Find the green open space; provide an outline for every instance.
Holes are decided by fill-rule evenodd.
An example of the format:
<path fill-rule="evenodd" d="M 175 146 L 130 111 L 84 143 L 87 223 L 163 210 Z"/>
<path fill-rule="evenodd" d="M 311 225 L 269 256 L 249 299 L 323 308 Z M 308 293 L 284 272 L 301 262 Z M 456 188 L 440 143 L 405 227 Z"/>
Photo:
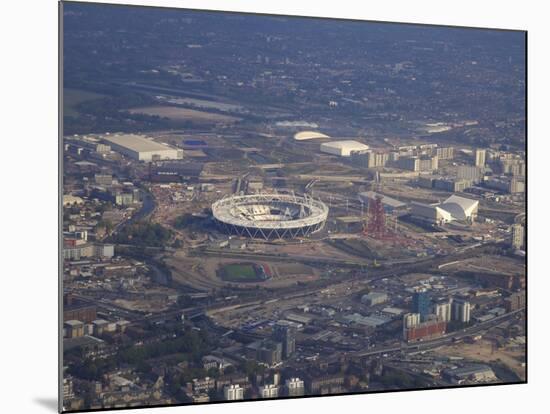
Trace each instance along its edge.
<path fill-rule="evenodd" d="M 105 95 L 100 94 L 86 91 L 82 90 L 65 88 L 63 91 L 63 111 L 64 116 L 70 116 L 77 117 L 79 114 L 78 105 L 83 102 L 95 100 L 103 98 Z"/>
<path fill-rule="evenodd" d="M 256 282 L 266 280 L 267 277 L 261 266 L 251 263 L 241 263 L 237 264 L 231 264 L 225 265 L 220 269 L 219 274 L 220 278 L 225 281 L 230 282 L 245 282 Z"/>

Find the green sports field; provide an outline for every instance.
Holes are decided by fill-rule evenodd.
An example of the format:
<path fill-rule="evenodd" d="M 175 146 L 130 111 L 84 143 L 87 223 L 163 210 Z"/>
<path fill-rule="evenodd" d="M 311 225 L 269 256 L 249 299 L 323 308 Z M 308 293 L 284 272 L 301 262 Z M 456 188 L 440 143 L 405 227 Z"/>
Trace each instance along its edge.
<path fill-rule="evenodd" d="M 265 272 L 263 270 L 260 266 L 250 263 L 241 263 L 237 264 L 228 264 L 224 266 L 220 269 L 219 274 L 222 280 L 229 282 L 243 283 L 250 282 L 255 282 L 264 281 L 266 278 Z"/>

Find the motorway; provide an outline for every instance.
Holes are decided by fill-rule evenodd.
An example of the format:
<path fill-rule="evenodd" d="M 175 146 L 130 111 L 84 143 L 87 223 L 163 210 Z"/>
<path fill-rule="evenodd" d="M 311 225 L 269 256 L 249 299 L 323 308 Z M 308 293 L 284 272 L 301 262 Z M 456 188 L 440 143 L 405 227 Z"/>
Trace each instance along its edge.
<path fill-rule="evenodd" d="M 385 268 L 369 268 L 367 274 L 362 273 L 351 277 L 337 283 L 348 283 L 352 282 L 369 283 L 386 278 L 395 277 L 421 270 L 425 271 L 478 255 L 480 247 L 496 243 L 494 242 L 477 243 L 469 249 L 459 250 L 452 254 L 443 256 L 430 256 L 421 260 L 416 259 L 413 263 L 386 263 Z M 140 312 L 130 311 L 115 305 L 106 298 L 94 299 L 79 296 L 81 299 L 94 302 L 97 306 L 111 313 L 115 313 L 135 323 L 147 321 L 154 322 L 165 320 L 180 316 L 185 313 L 187 317 L 201 315 L 207 312 L 223 312 L 231 308 L 236 309 L 249 306 L 262 305 L 267 299 L 261 299 L 230 306 L 226 303 L 220 307 L 219 303 L 207 307 L 201 306 L 196 306 L 183 309 L 173 309 L 157 313 L 145 315 Z M 407 344 L 397 342 L 387 346 L 370 348 L 345 354 L 351 356 L 362 357 L 403 351 L 408 352 L 426 350 L 436 348 L 450 342 L 455 338 L 462 338 L 493 326 L 512 317 L 520 311 L 516 311 L 470 327 L 460 332 L 454 332 L 432 340 Z M 332 265 L 364 269 L 365 265 L 371 263 L 358 258 L 354 258 L 349 260 L 324 257 L 297 255 L 277 255 L 253 253 L 220 251 L 216 249 L 208 249 L 199 253 L 209 255 L 226 256 L 257 260 L 294 261 L 305 263 Z M 272 301 L 283 301 L 316 294 L 327 288 L 325 284 L 311 288 L 304 288 L 298 292 L 284 293 L 279 297 L 269 296 Z M 154 209 L 154 203 L 150 196 L 145 198 L 142 208 L 130 221 L 123 222 L 127 224 L 139 217 L 144 217 Z M 337 358 L 337 354 L 332 357 Z"/>
<path fill-rule="evenodd" d="M 338 363 L 342 357 L 352 359 L 375 356 L 390 357 L 387 359 L 396 362 L 404 362 L 403 357 L 399 354 L 404 353 L 411 354 L 435 349 L 461 339 L 492 328 L 506 321 L 510 320 L 518 314 L 525 311 L 525 309 L 521 309 L 494 318 L 490 321 L 482 322 L 460 331 L 455 331 L 434 339 L 412 343 L 396 342 L 392 344 L 367 348 L 359 351 L 351 352 L 334 352 L 333 350 L 328 358 L 322 359 L 329 364 Z M 294 361 L 291 365 L 297 368 L 303 364 L 303 361 L 298 362 Z M 393 353 L 394 357 L 390 358 Z M 410 373 L 416 375 L 411 371 Z"/>
<path fill-rule="evenodd" d="M 207 248 L 209 249 L 201 249 L 200 252 L 192 252 L 196 255 L 207 255 L 253 260 L 281 261 L 285 262 L 294 261 L 302 263 L 317 265 L 322 264 L 364 268 L 362 267 L 372 265 L 372 260 L 367 260 L 358 258 L 342 259 L 324 256 L 301 255 L 289 254 L 275 254 L 252 252 L 228 251 L 229 250 Z M 442 264 L 446 261 L 452 261 L 451 257 L 455 260 L 460 258 L 464 259 L 477 254 L 466 252 L 474 249 L 472 248 L 457 249 L 458 254 L 442 256 L 427 256 L 427 258 L 421 259 L 416 258 L 408 263 L 414 268 L 429 264 L 435 266 Z M 385 267 L 394 265 L 400 265 L 407 264 L 407 260 L 399 259 L 394 261 L 388 260 L 380 264 Z M 484 243 L 477 243 L 475 247 L 485 246 L 498 243 L 495 241 Z"/>
<path fill-rule="evenodd" d="M 473 251 L 469 251 L 456 254 L 437 257 L 431 257 L 412 263 L 405 264 L 401 263 L 391 268 L 379 269 L 370 269 L 366 275 L 362 273 L 337 283 L 344 283 L 357 282 L 366 284 L 386 278 L 395 277 L 421 270 L 425 271 L 453 261 L 462 260 L 475 255 Z M 259 305 L 265 302 L 263 298 L 248 302 L 230 305 L 225 304 L 221 306 L 217 304 L 206 308 L 202 306 L 198 306 L 185 309 L 170 310 L 153 314 L 148 318 L 144 318 L 143 315 L 136 312 L 132 312 L 114 305 L 105 299 L 99 301 L 84 297 L 81 297 L 81 299 L 95 302 L 99 306 L 104 308 L 112 312 L 117 311 L 124 312 L 126 317 L 130 320 L 136 322 L 146 319 L 162 320 L 171 318 L 184 312 L 192 312 L 192 313 L 208 311 L 214 313 L 227 311 L 229 309 L 237 309 L 250 306 Z M 279 297 L 270 296 L 267 300 L 282 301 L 313 295 L 325 290 L 328 286 L 324 284 L 321 286 L 316 286 L 312 288 L 304 288 L 298 292 L 284 293 Z M 353 267 L 363 268 L 365 264 L 354 262 L 343 261 L 336 259 L 325 258 L 325 264 L 346 265 Z M 318 264 L 317 258 L 309 256 L 298 256 L 290 255 L 277 257 L 278 260 L 283 261 L 295 260 L 299 259 Z M 235 253 L 232 257 L 250 258 L 250 254 L 246 253 Z M 276 256 L 266 255 L 258 255 L 267 257 L 263 258 L 273 260 Z M 258 260 L 262 258 L 254 254 L 254 259 Z"/>

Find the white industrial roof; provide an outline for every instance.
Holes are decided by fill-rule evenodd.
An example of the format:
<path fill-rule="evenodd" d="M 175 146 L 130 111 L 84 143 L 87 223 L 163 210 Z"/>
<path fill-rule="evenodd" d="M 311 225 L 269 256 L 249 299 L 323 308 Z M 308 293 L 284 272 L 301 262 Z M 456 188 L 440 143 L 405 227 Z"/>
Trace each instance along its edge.
<path fill-rule="evenodd" d="M 359 150 L 365 150 L 369 149 L 368 145 L 366 145 L 360 142 L 353 140 L 342 140 L 338 141 L 332 141 L 325 143 L 322 144 L 322 147 L 327 147 L 339 149 Z"/>
<path fill-rule="evenodd" d="M 329 136 L 319 132 L 313 131 L 303 131 L 299 132 L 294 135 L 294 139 L 299 141 L 304 140 L 316 139 L 323 138 L 330 138 Z"/>
<path fill-rule="evenodd" d="M 121 134 L 119 135 L 106 135 L 102 138 L 106 141 L 137 152 L 141 152 L 160 151 L 173 149 L 166 145 L 159 143 L 140 135 L 132 134 Z"/>

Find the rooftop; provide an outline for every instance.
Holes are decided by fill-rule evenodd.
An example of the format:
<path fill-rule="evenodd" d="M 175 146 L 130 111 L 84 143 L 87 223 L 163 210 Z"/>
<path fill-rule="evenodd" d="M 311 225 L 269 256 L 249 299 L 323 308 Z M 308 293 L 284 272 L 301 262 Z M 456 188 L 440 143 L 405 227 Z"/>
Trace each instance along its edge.
<path fill-rule="evenodd" d="M 172 149 L 169 146 L 156 142 L 151 139 L 144 136 L 133 134 L 122 134 L 118 135 L 107 135 L 103 136 L 104 140 L 110 143 L 124 147 L 137 152 L 159 151 Z"/>
<path fill-rule="evenodd" d="M 387 297 L 387 294 L 383 292 L 371 292 L 363 296 L 369 298 L 383 298 Z"/>
<path fill-rule="evenodd" d="M 313 131 L 301 131 L 303 132 L 299 132 L 294 135 L 294 139 L 299 141 L 304 140 L 314 139 L 325 138 L 330 138 L 329 136 L 319 132 Z"/>
<path fill-rule="evenodd" d="M 406 204 L 398 200 L 373 191 L 367 191 L 359 194 L 360 200 L 364 202 L 370 199 L 375 199 L 379 195 L 383 204 L 393 208 L 402 208 L 406 207 Z"/>
<path fill-rule="evenodd" d="M 364 316 L 357 313 L 353 313 L 355 314 L 344 316 L 343 319 L 350 323 L 354 323 L 371 327 L 375 327 L 386 323 L 391 320 L 382 316 L 378 316 L 374 315 Z"/>
<path fill-rule="evenodd" d="M 97 325 L 105 325 L 109 323 L 109 322 L 103 319 L 97 319 L 92 321 L 92 324 Z"/>
<path fill-rule="evenodd" d="M 484 373 L 492 373 L 492 370 L 490 366 L 479 364 L 471 365 L 459 368 L 445 370 L 446 374 L 456 377 L 466 377 L 477 374 Z"/>
<path fill-rule="evenodd" d="M 472 213 L 476 212 L 479 204 L 479 201 L 466 198 L 455 195 L 452 195 L 441 204 L 440 206 L 451 213 L 455 218 L 460 219 L 464 219 L 472 215 Z"/>
<path fill-rule="evenodd" d="M 84 323 L 78 320 L 67 320 L 69 321 L 65 321 L 64 324 L 67 325 L 74 327 L 75 326 L 82 326 L 83 324 Z"/>
<path fill-rule="evenodd" d="M 70 349 L 89 346 L 100 346 L 104 345 L 104 341 L 98 338 L 89 335 L 85 335 L 85 336 L 73 338 L 63 339 L 63 351 L 69 351 Z"/>
<path fill-rule="evenodd" d="M 341 140 L 337 141 L 333 141 L 327 142 L 322 144 L 323 147 L 328 147 L 342 149 L 346 149 L 351 148 L 354 150 L 365 150 L 369 149 L 368 145 L 366 145 L 360 142 L 353 140 Z"/>

